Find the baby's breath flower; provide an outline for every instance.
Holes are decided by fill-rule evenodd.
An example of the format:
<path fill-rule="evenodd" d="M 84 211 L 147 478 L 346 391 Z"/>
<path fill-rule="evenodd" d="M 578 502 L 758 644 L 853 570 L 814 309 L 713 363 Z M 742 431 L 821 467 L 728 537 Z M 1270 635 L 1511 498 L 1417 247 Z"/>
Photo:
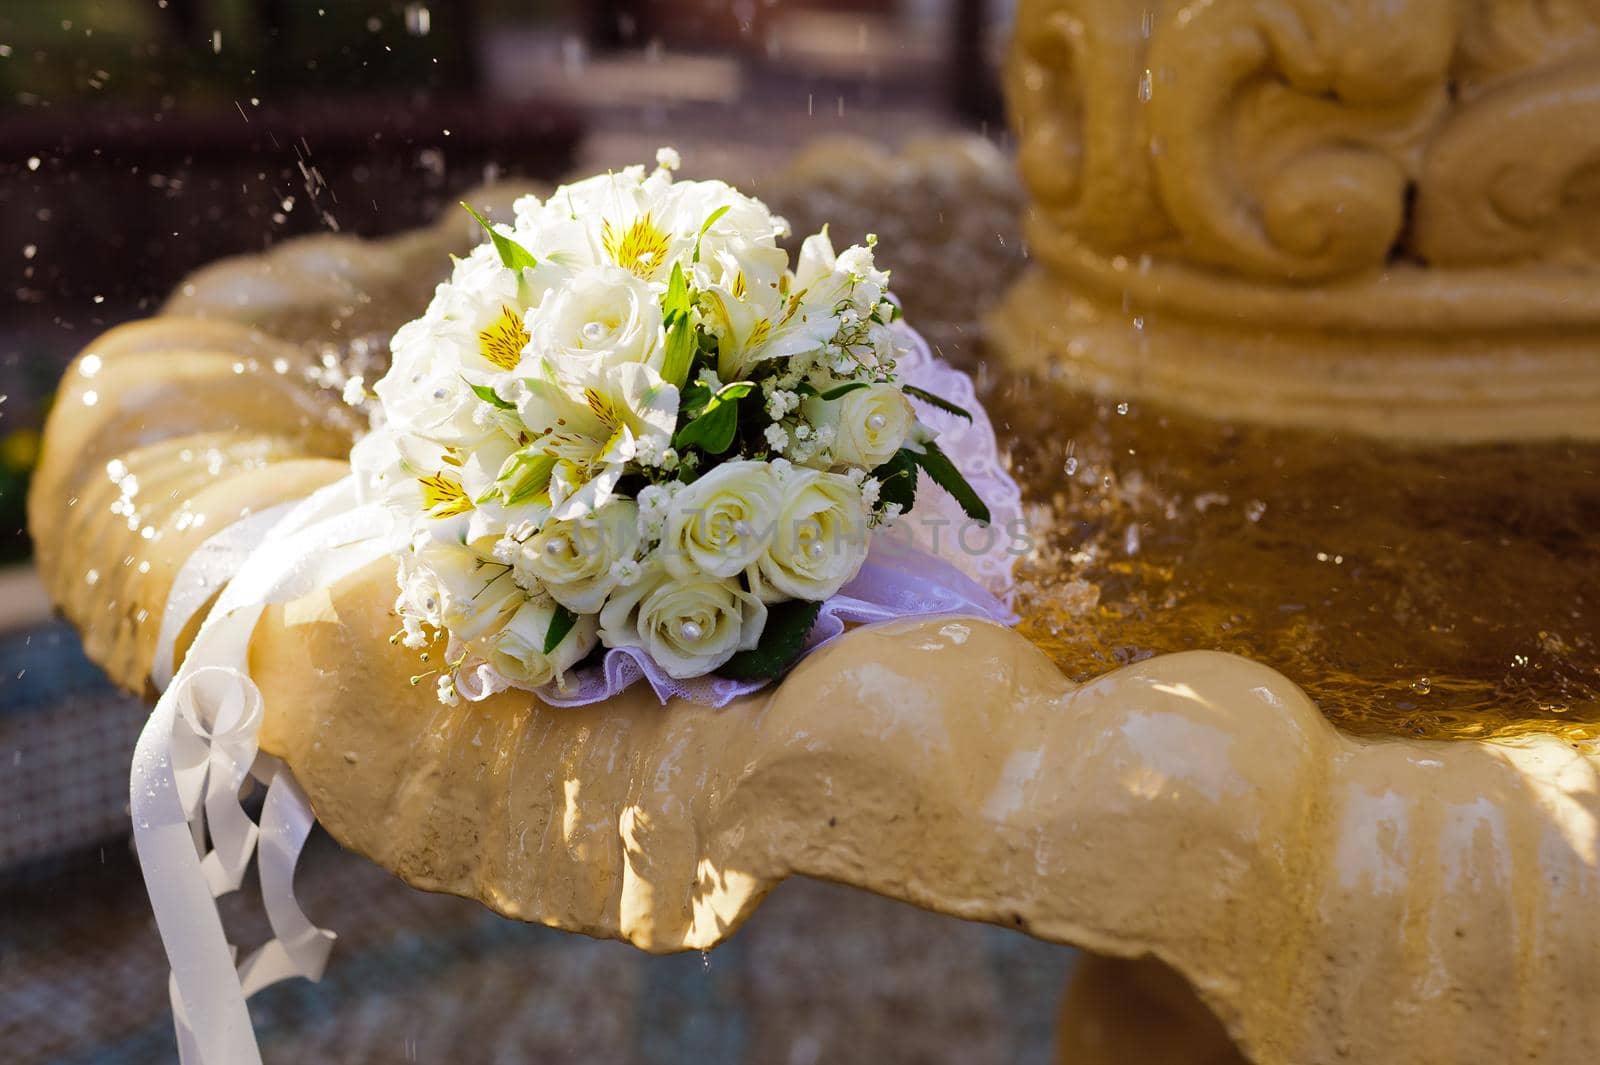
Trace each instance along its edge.
<path fill-rule="evenodd" d="M 641 489 L 637 497 L 639 529 L 642 537 L 649 540 L 660 539 L 673 494 L 669 487 L 660 485 L 650 485 Z"/>
<path fill-rule="evenodd" d="M 781 425 L 774 423 L 768 425 L 764 431 L 765 438 L 771 448 L 774 452 L 781 453 L 788 448 L 790 442 L 788 433 Z"/>
<path fill-rule="evenodd" d="M 526 382 L 508 375 L 497 378 L 492 385 L 494 393 L 501 401 L 515 405 L 525 402 L 529 392 Z"/>
<path fill-rule="evenodd" d="M 403 645 L 411 649 L 419 649 L 425 646 L 428 642 L 427 634 L 418 618 L 408 615 L 402 617 L 403 634 L 402 641 Z"/>
<path fill-rule="evenodd" d="M 438 678 L 437 687 L 437 696 L 440 702 L 449 706 L 457 706 L 460 700 L 453 675 L 445 675 Z"/>
<path fill-rule="evenodd" d="M 766 409 L 768 416 L 774 420 L 780 420 L 799 405 L 800 398 L 797 393 L 777 387 L 771 380 L 765 383 L 764 388 L 768 395 Z"/>
<path fill-rule="evenodd" d="M 681 167 L 681 156 L 677 150 L 669 146 L 663 146 L 656 151 L 655 157 L 658 167 L 669 172 L 676 171 Z"/>
<path fill-rule="evenodd" d="M 651 467 L 658 467 L 662 464 L 663 454 L 671 448 L 661 448 L 661 442 L 654 438 L 642 438 L 636 442 L 635 458 L 642 466 Z"/>
<path fill-rule="evenodd" d="M 882 483 L 876 478 L 868 476 L 860 484 L 863 502 L 868 508 L 874 507 L 880 497 Z"/>
<path fill-rule="evenodd" d="M 365 388 L 364 378 L 359 374 L 348 379 L 345 384 L 342 393 L 343 402 L 352 406 L 358 405 L 368 399 L 368 394 Z"/>
<path fill-rule="evenodd" d="M 642 572 L 640 561 L 632 558 L 623 558 L 613 563 L 610 569 L 610 576 L 619 587 L 628 587 L 637 582 Z"/>

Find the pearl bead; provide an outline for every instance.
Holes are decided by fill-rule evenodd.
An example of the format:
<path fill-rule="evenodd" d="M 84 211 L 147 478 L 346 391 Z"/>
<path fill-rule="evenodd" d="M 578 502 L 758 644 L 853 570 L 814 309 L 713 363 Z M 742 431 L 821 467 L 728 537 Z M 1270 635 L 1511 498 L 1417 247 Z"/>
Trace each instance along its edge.
<path fill-rule="evenodd" d="M 592 321 L 585 324 L 582 328 L 582 335 L 585 340 L 592 343 L 604 339 L 608 333 L 608 329 L 602 322 Z"/>
<path fill-rule="evenodd" d="M 741 519 L 735 521 L 732 527 L 735 534 L 740 537 L 749 537 L 753 531 L 751 525 L 746 521 Z"/>
<path fill-rule="evenodd" d="M 568 544 L 565 538 L 557 537 L 545 542 L 543 549 L 546 554 L 552 557 L 558 556 L 566 553 L 568 549 Z"/>
<path fill-rule="evenodd" d="M 815 541 L 807 547 L 807 552 L 811 558 L 820 560 L 825 555 L 825 547 L 823 543 L 819 541 Z"/>
<path fill-rule="evenodd" d="M 686 641 L 693 642 L 699 640 L 703 634 L 701 626 L 697 623 L 692 621 L 684 621 L 679 628 L 679 634 L 680 638 Z"/>
<path fill-rule="evenodd" d="M 881 431 L 887 426 L 887 418 L 882 413 L 875 413 L 868 417 L 867 422 L 867 426 L 874 431 Z"/>

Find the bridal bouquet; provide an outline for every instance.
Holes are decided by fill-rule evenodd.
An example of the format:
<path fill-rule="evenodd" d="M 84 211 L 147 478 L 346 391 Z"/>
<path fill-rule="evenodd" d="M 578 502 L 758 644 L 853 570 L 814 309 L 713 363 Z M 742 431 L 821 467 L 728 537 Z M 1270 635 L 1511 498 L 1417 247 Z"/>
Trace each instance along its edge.
<path fill-rule="evenodd" d="M 517 201 L 513 225 L 482 223 L 489 238 L 456 264 L 424 314 L 394 336 L 392 369 L 377 383 L 374 428 L 351 455 L 359 484 L 404 522 L 410 541 L 400 560 L 397 641 L 422 652 L 441 701 L 452 702 L 513 686 L 560 696 L 609 649 L 625 649 L 676 682 L 712 675 L 755 684 L 780 675 L 801 652 L 822 605 L 856 577 L 868 553 L 870 531 L 911 507 L 920 469 L 977 521 L 989 521 L 982 501 L 917 417 L 919 404 L 971 419 L 962 409 L 901 379 L 895 369 L 908 335 L 874 258 L 875 238 L 836 254 L 825 229 L 805 239 L 794 264 L 779 243 L 789 228 L 760 202 L 716 181 L 673 181 L 676 154 L 664 148 L 653 171 L 631 167 Z"/>

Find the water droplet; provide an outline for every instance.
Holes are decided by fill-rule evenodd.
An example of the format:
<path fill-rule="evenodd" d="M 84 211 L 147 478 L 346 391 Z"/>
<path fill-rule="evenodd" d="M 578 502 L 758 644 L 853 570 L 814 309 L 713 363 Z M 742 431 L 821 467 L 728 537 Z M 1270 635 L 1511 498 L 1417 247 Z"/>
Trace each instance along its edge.
<path fill-rule="evenodd" d="M 1410 686 L 1412 691 L 1420 695 L 1428 695 L 1431 691 L 1431 681 L 1428 677 L 1424 676 L 1416 679 Z"/>

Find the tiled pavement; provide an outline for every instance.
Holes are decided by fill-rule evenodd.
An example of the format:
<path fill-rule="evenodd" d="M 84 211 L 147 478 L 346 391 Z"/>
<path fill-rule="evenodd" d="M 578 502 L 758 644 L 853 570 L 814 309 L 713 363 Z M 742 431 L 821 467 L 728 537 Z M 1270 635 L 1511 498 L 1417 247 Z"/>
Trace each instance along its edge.
<path fill-rule="evenodd" d="M 304 858 L 298 886 L 308 912 L 341 935 L 321 985 L 297 981 L 271 988 L 252 1003 L 267 1063 L 350 1063 L 433 1062 L 478 1065 L 558 1062 L 663 1065 L 862 1063 L 1044 1063 L 1050 1059 L 1050 1027 L 1073 954 L 1002 929 L 971 925 L 834 885 L 794 880 L 781 886 L 739 934 L 713 953 L 652 957 L 626 946 L 504 920 L 468 901 L 417 892 L 319 835 Z M 14 1065 L 136 1065 L 175 1061 L 163 958 L 126 838 L 109 841 L 91 860 L 14 880 L 0 895 L 0 1057 Z M 254 942 L 263 924 L 242 897 L 228 900 L 229 923 Z"/>

